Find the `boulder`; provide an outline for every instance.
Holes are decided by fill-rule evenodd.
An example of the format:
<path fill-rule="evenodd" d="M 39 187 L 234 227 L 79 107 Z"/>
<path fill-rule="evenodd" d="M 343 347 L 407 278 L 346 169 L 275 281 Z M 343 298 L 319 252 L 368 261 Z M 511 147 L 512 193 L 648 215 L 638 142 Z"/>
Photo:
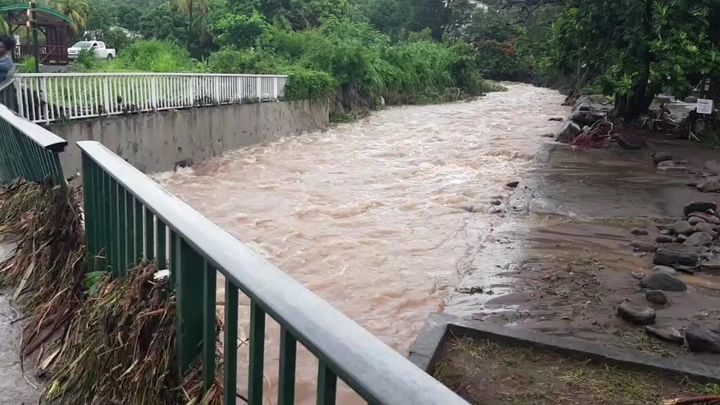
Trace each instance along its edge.
<path fill-rule="evenodd" d="M 618 143 L 618 145 L 624 149 L 629 150 L 638 150 L 643 148 L 647 145 L 644 140 L 638 136 L 634 134 L 625 132 L 627 133 L 617 133 L 612 136 L 613 140 Z"/>
<path fill-rule="evenodd" d="M 655 165 L 657 165 L 661 162 L 667 161 L 671 161 L 672 157 L 669 153 L 665 152 L 658 152 L 653 154 L 653 160 Z"/>
<path fill-rule="evenodd" d="M 676 264 L 677 265 L 673 265 L 673 268 L 679 272 L 681 272 L 689 274 L 695 274 L 698 268 L 698 266 L 688 266 Z"/>
<path fill-rule="evenodd" d="M 691 202 L 684 207 L 684 214 L 687 216 L 691 214 L 697 212 L 706 213 L 711 210 L 713 213 L 717 210 L 717 204 L 713 202 Z"/>
<path fill-rule="evenodd" d="M 706 246 L 710 244 L 713 240 L 713 236 L 705 232 L 695 232 L 686 239 L 683 243 L 688 245 L 699 246 Z"/>
<path fill-rule="evenodd" d="M 656 242 L 659 243 L 673 243 L 675 238 L 669 235 L 661 235 L 663 234 L 656 236 Z"/>
<path fill-rule="evenodd" d="M 520 181 L 513 181 L 506 183 L 506 185 L 509 188 L 516 188 L 518 186 L 519 182 Z"/>
<path fill-rule="evenodd" d="M 678 265 L 693 266 L 697 265 L 702 248 L 691 244 L 687 244 L 671 243 L 659 247 L 656 251 L 653 263 L 657 265 L 662 265 L 671 266 Z"/>
<path fill-rule="evenodd" d="M 561 129 L 557 134 L 555 139 L 560 142 L 569 143 L 577 137 L 582 132 L 582 128 L 576 123 L 572 121 L 568 121 Z"/>
<path fill-rule="evenodd" d="M 676 239 L 675 240 L 676 243 L 682 243 L 688 239 L 687 235 L 678 235 Z"/>
<path fill-rule="evenodd" d="M 648 252 L 654 252 L 657 250 L 657 246 L 655 243 L 646 241 L 638 240 L 634 240 L 631 244 L 635 251 Z"/>
<path fill-rule="evenodd" d="M 699 183 L 698 183 L 697 187 L 700 191 L 705 192 L 720 192 L 720 182 L 716 179 L 712 179 Z"/>
<path fill-rule="evenodd" d="M 646 300 L 654 304 L 663 306 L 667 305 L 669 301 L 667 297 L 663 291 L 657 290 L 648 290 L 646 293 Z"/>
<path fill-rule="evenodd" d="M 593 109 L 589 109 L 587 110 L 577 110 L 571 115 L 570 120 L 582 126 L 592 126 L 596 122 L 606 117 L 605 113 L 601 111 Z"/>
<path fill-rule="evenodd" d="M 720 224 L 720 220 L 717 216 L 713 215 L 703 212 L 693 212 L 688 215 L 688 219 L 689 218 L 695 217 L 703 219 L 706 222 L 710 224 Z"/>
<path fill-rule="evenodd" d="M 686 331 L 685 337 L 690 351 L 697 352 L 708 352 L 720 354 L 720 334 L 717 333 L 711 330 L 696 324 L 691 324 Z"/>
<path fill-rule="evenodd" d="M 655 323 L 656 313 L 652 308 L 646 307 L 637 307 L 625 302 L 617 308 L 617 315 L 627 321 L 641 325 L 647 325 Z"/>
<path fill-rule="evenodd" d="M 701 232 L 709 234 L 713 239 L 718 237 L 718 233 L 716 232 L 714 227 L 707 223 L 699 223 L 695 225 L 695 231 L 697 232 Z"/>
<path fill-rule="evenodd" d="M 648 231 L 644 229 L 638 228 L 634 229 L 630 232 L 634 235 L 641 236 L 648 235 Z"/>
<path fill-rule="evenodd" d="M 701 263 L 700 262 L 699 268 L 701 271 L 713 274 L 720 274 L 720 261 L 715 260 L 717 261 L 709 261 Z"/>
<path fill-rule="evenodd" d="M 700 223 L 707 223 L 704 219 L 694 216 L 690 216 L 687 218 L 687 222 L 694 226 Z"/>
<path fill-rule="evenodd" d="M 677 235 L 681 235 L 688 234 L 692 233 L 694 229 L 692 225 L 687 221 L 683 220 L 679 221 L 678 221 L 671 226 L 671 230 Z"/>
<path fill-rule="evenodd" d="M 675 344 L 679 345 L 683 344 L 685 340 L 681 333 L 677 329 L 670 327 L 663 327 L 665 328 L 649 326 L 649 325 L 644 327 L 647 334 L 658 338 L 664 341 Z"/>
<path fill-rule="evenodd" d="M 662 272 L 654 272 L 645 276 L 640 282 L 641 287 L 652 290 L 671 291 L 686 291 L 687 287 L 684 282 L 672 275 Z"/>
<path fill-rule="evenodd" d="M 676 270 L 672 267 L 668 266 L 658 265 L 659 266 L 654 266 L 652 270 L 654 272 L 663 272 L 674 276 L 677 275 L 677 270 Z"/>

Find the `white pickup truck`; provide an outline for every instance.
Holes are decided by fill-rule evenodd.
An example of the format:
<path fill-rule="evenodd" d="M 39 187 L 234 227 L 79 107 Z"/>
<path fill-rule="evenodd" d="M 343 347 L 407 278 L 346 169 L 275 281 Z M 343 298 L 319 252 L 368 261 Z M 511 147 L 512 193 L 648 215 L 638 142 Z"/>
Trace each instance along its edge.
<path fill-rule="evenodd" d="M 111 48 L 107 48 L 104 42 L 100 41 L 82 41 L 75 43 L 72 47 L 68 48 L 68 56 L 71 60 L 77 58 L 79 54 L 82 50 L 88 50 L 92 52 L 97 59 L 104 59 L 111 60 L 116 57 L 116 50 Z"/>

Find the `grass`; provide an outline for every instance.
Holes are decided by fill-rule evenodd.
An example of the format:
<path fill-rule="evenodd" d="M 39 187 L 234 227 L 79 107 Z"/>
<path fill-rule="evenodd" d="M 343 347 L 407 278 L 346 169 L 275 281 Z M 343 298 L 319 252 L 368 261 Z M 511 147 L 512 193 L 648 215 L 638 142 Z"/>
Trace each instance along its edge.
<path fill-rule="evenodd" d="M 524 347 L 502 344 L 485 339 L 475 339 L 467 337 L 451 337 L 444 346 L 439 361 L 433 371 L 436 378 L 474 404 L 620 404 L 631 405 L 658 404 L 664 400 L 699 395 L 720 395 L 720 386 L 713 384 L 701 384 L 685 378 L 671 378 L 650 373 L 628 370 L 580 359 L 570 358 L 552 352 Z"/>

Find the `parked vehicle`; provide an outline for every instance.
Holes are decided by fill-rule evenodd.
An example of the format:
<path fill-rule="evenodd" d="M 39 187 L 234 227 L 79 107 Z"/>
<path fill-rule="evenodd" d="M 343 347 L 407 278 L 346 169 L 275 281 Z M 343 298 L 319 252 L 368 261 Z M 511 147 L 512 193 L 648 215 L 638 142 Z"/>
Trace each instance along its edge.
<path fill-rule="evenodd" d="M 76 59 L 82 50 L 88 50 L 94 54 L 97 59 L 104 59 L 111 60 L 116 57 L 116 50 L 112 48 L 107 48 L 104 42 L 100 41 L 82 41 L 75 43 L 72 47 L 68 48 L 68 57 L 71 59 Z"/>

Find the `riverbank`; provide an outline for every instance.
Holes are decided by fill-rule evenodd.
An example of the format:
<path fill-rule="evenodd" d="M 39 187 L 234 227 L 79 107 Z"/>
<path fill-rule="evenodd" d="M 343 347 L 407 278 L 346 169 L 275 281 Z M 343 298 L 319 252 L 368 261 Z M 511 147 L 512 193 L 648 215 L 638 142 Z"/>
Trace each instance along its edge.
<path fill-rule="evenodd" d="M 507 205 L 508 219 L 481 241 L 472 261 L 472 269 L 461 276 L 460 285 L 452 295 L 443 312 L 489 325 L 559 337 L 569 337 L 615 349 L 636 351 L 663 358 L 684 359 L 711 367 L 720 367 L 720 354 L 714 353 L 720 314 L 720 276 L 701 267 L 671 269 L 682 287 L 650 294 L 647 281 L 655 272 L 656 250 L 675 247 L 670 242 L 682 241 L 686 236 L 676 236 L 668 229 L 686 217 L 685 207 L 692 201 L 720 202 L 720 194 L 701 192 L 694 184 L 705 179 L 718 151 L 700 148 L 686 142 L 650 136 L 642 140 L 648 146 L 640 150 L 607 149 L 579 149 L 560 144 L 548 144 L 538 160 L 536 169 L 521 181 Z M 698 332 L 710 340 L 701 352 L 695 342 L 689 347 L 682 336 L 689 328 L 697 338 Z M 718 241 L 710 238 L 702 260 L 712 262 L 717 261 Z M 637 309 L 652 318 L 633 323 L 621 307 Z M 672 156 L 666 163 L 656 166 L 654 156 Z M 494 379 L 508 375 L 491 375 L 485 377 L 490 391 Z M 642 323 L 651 324 L 665 339 L 646 329 Z M 653 403 L 646 395 L 633 403 Z M 687 394 L 686 387 L 677 387 L 675 394 Z M 546 398 L 539 403 L 556 403 Z M 693 228 L 686 231 L 688 235 L 697 231 Z"/>

